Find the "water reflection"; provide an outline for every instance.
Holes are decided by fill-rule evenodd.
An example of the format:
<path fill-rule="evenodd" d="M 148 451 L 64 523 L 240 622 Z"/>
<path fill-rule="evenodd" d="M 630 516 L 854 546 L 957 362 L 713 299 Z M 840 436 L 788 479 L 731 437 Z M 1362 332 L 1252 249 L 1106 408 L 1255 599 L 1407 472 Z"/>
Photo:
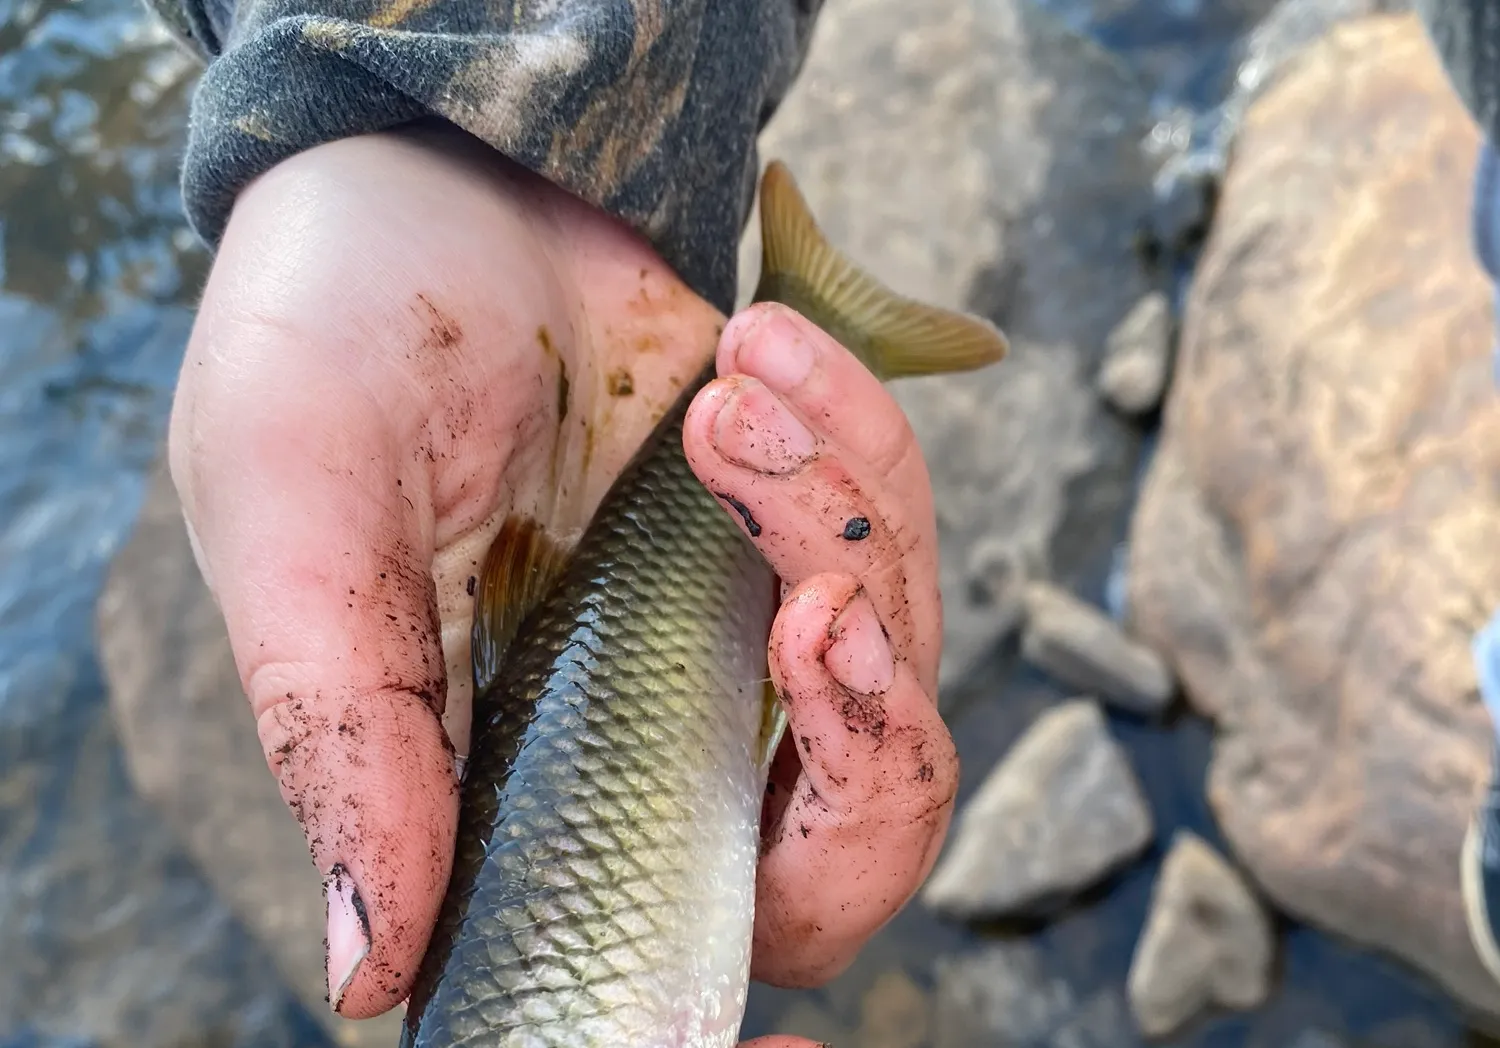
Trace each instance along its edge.
<path fill-rule="evenodd" d="M 104 568 L 136 514 L 144 471 L 158 447 L 205 259 L 181 221 L 176 173 L 194 65 L 129 0 L 0 0 L 0 815 L 0 1045 L 317 1045 L 325 1042 L 319 1026 L 280 986 L 267 957 L 218 901 L 162 823 L 133 796 L 125 773 L 93 654 L 92 615 Z"/>

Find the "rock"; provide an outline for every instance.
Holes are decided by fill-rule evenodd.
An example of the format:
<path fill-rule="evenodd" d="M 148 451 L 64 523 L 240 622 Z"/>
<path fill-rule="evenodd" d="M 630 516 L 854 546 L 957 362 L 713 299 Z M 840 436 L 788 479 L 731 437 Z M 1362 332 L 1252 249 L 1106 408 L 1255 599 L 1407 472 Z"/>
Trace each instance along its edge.
<path fill-rule="evenodd" d="M 777 1024 L 774 1032 L 813 1040 L 820 1045 L 850 1044 L 850 1032 L 833 1017 L 829 1011 L 803 995 L 793 1002 Z"/>
<path fill-rule="evenodd" d="M 1116 987 L 1103 989 L 1080 1004 L 1070 984 L 1048 973 L 1034 946 L 1018 941 L 993 945 L 977 952 L 937 961 L 933 1048 L 1126 1048 L 1140 1043 L 1130 1028 L 1124 1000 Z"/>
<path fill-rule="evenodd" d="M 1162 160 L 1156 179 L 1157 208 L 1148 222 L 1153 239 L 1168 250 L 1189 250 L 1209 218 L 1232 146 L 1250 106 L 1277 81 L 1304 51 L 1339 24 L 1375 14 L 1409 10 L 1410 0 L 1267 0 L 1252 0 L 1256 23 L 1242 43 L 1227 93 L 1215 106 L 1197 114 L 1177 109 L 1157 124 L 1152 133 L 1153 152 Z"/>
<path fill-rule="evenodd" d="M 979 374 L 907 380 L 893 387 L 923 444 L 936 496 L 945 615 L 943 685 L 963 678 L 1020 619 L 1020 591 L 1027 577 L 1052 577 L 1070 586 L 1105 558 L 1128 509 L 1140 443 L 1134 428 L 1100 404 L 1093 388 L 1107 335 L 1148 289 L 1133 238 L 1152 202 L 1152 171 L 1140 143 L 1149 127 L 1148 96 L 1136 78 L 1102 49 L 1070 32 L 1030 0 L 971 0 L 915 5 L 894 0 L 831 0 L 824 4 L 804 71 L 760 139 L 761 155 L 787 160 L 830 240 L 899 291 L 946 306 L 973 308 L 998 320 L 1013 342 L 1009 359 Z M 759 256 L 758 217 L 753 217 L 741 254 L 742 302 L 754 288 Z"/>
<path fill-rule="evenodd" d="M 1140 1028 L 1148 1037 L 1159 1038 L 1173 1032 L 1211 1005 L 1240 1011 L 1258 1007 L 1269 997 L 1273 942 L 1268 916 L 1234 869 L 1200 838 L 1186 830 L 1178 831 L 1158 875 L 1148 916 L 1131 965 L 1127 985 L 1129 1004 Z"/>
<path fill-rule="evenodd" d="M 1414 16 L 1398 14 L 1344 24 L 1294 62 L 1247 113 L 1224 187 L 1218 218 L 1185 310 L 1176 377 L 1168 396 L 1162 438 L 1133 523 L 1130 598 L 1136 634 L 1168 658 L 1194 707 L 1218 722 L 1208 782 L 1210 804 L 1235 854 L 1279 908 L 1360 943 L 1398 955 L 1440 982 L 1483 1017 L 1500 1014 L 1500 990 L 1484 972 L 1466 934 L 1457 867 L 1464 825 L 1486 777 L 1491 737 L 1470 658 L 1470 637 L 1500 602 L 1500 488 L 1500 408 L 1490 374 L 1494 296 L 1470 251 L 1468 202 L 1478 138 Z"/>
<path fill-rule="evenodd" d="M 1161 291 L 1153 291 L 1144 296 L 1110 334 L 1106 342 L 1105 359 L 1097 382 L 1100 393 L 1112 406 L 1128 415 L 1139 416 L 1153 411 L 1159 404 L 1167 383 L 1171 349 L 1172 319 L 1168 297 Z"/>
<path fill-rule="evenodd" d="M 1016 915 L 1053 903 L 1093 885 L 1144 850 L 1153 837 L 1152 815 L 1126 756 L 1109 734 L 1101 711 L 1094 701 L 1074 700 L 1042 714 L 991 773 L 960 814 L 952 840 L 922 892 L 923 902 L 936 910 L 962 918 Z"/>
<path fill-rule="evenodd" d="M 863 1048 L 923 1048 L 928 1042 L 930 1003 L 927 996 L 903 971 L 889 971 L 878 976 L 865 995 L 861 1005 L 861 1024 L 855 1042 Z"/>
<path fill-rule="evenodd" d="M 1070 688 L 1095 694 L 1127 711 L 1148 716 L 1158 714 L 1167 707 L 1175 690 L 1175 682 L 1163 659 L 1152 650 L 1128 637 L 1107 614 L 1049 583 L 1032 583 L 1025 592 L 1026 622 L 1022 638 L 1022 657 Z"/>
<path fill-rule="evenodd" d="M 355 1021 L 334 1017 L 324 1001 L 323 930 L 326 919 L 320 879 L 310 858 L 300 828 L 288 812 L 263 758 L 250 707 L 240 686 L 222 617 L 196 566 L 164 457 L 152 479 L 134 535 L 115 560 L 99 604 L 100 655 L 109 679 L 111 700 L 133 781 L 144 797 L 163 813 L 220 895 L 274 956 L 283 976 L 341 1045 L 395 1045 L 401 1020 L 395 1011 L 373 1020 Z"/>
<path fill-rule="evenodd" d="M 1335 1035 L 1319 1029 L 1307 1029 L 1301 1031 L 1287 1044 L 1285 1048 L 1346 1048 L 1345 1042 Z"/>

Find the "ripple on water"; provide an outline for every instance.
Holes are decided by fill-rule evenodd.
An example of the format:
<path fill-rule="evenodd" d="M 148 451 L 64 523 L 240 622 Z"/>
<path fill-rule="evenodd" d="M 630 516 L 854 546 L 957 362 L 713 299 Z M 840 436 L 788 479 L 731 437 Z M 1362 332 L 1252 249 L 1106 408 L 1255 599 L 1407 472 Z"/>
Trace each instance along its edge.
<path fill-rule="evenodd" d="M 136 515 L 145 471 L 158 448 L 205 258 L 181 220 L 176 172 L 193 63 L 165 39 L 131 0 L 0 0 L 0 806 L 0 1046 L 326 1044 L 318 1024 L 282 989 L 266 955 L 234 921 L 158 819 L 134 796 L 125 773 L 93 655 L 92 615 L 103 572 Z"/>

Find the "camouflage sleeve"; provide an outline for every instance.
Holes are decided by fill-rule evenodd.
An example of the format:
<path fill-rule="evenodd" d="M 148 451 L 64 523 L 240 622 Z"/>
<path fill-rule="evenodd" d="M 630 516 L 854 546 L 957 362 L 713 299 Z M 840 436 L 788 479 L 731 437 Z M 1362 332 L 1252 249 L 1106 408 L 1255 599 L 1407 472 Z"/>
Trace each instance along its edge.
<path fill-rule="evenodd" d="M 1456 89 L 1490 141 L 1500 142 L 1500 4 L 1492 0 L 1414 0 Z"/>
<path fill-rule="evenodd" d="M 512 159 L 626 222 L 645 235 L 691 287 L 727 312 L 734 299 L 736 244 L 750 209 L 758 167 L 755 138 L 798 72 L 821 0 L 148 0 L 161 18 L 208 62 L 194 98 L 182 178 L 189 221 L 209 245 L 217 244 L 239 189 L 284 158 L 318 144 L 434 116 L 453 122 Z"/>

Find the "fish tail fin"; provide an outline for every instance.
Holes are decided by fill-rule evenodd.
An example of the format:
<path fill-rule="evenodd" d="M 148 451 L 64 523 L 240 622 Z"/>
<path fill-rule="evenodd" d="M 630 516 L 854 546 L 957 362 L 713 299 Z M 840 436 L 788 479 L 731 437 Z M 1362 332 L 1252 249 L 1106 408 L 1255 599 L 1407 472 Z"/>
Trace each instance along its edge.
<path fill-rule="evenodd" d="M 567 551 L 531 519 L 507 516 L 488 550 L 474 589 L 475 605 L 471 636 L 473 676 L 476 696 L 493 684 L 509 648 L 524 620 L 545 597 L 566 567 Z"/>
<path fill-rule="evenodd" d="M 777 301 L 794 309 L 851 350 L 882 381 L 893 378 L 973 370 L 1001 360 L 1008 352 L 1008 341 L 1000 330 L 982 317 L 923 304 L 895 293 L 841 254 L 824 238 L 788 168 L 781 161 L 771 160 L 761 181 L 762 267 L 754 301 Z"/>

